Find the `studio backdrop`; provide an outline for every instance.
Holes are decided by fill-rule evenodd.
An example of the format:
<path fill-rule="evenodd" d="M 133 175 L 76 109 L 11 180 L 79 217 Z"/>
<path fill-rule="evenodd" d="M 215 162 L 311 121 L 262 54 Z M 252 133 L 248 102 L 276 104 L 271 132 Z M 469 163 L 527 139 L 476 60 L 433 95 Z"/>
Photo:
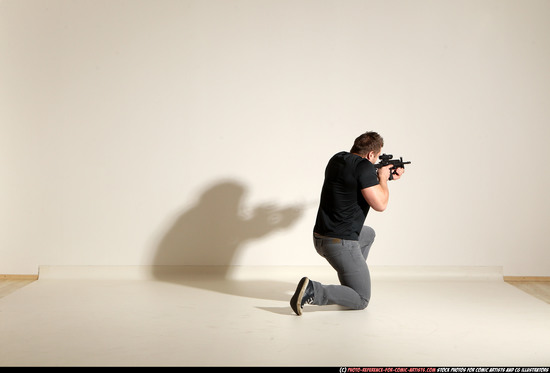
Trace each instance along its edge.
<path fill-rule="evenodd" d="M 385 213 L 370 212 L 366 222 L 378 232 L 369 260 L 372 266 L 502 266 L 506 275 L 549 276 L 550 162 L 550 2 L 543 0 L 400 0 L 93 0 L 2 0 L 0 8 L 0 274 L 36 274 L 40 265 L 326 265 L 313 248 L 311 237 L 326 163 L 334 153 L 350 149 L 355 137 L 368 130 L 378 131 L 385 140 L 384 152 L 411 161 L 402 180 L 390 183 L 390 203 Z"/>

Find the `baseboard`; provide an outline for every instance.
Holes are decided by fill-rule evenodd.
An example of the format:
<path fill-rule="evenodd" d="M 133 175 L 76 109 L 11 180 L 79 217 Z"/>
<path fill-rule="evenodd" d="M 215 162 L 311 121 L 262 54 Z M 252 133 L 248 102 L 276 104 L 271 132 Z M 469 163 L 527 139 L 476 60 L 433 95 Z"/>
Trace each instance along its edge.
<path fill-rule="evenodd" d="M 487 277 L 491 278 L 500 276 L 500 271 L 495 267 L 454 267 L 450 272 L 448 267 L 379 267 L 373 266 L 371 269 L 373 276 L 387 279 L 395 277 L 449 277 L 453 278 L 460 277 L 480 278 Z M 113 277 L 134 279 L 147 277 L 143 273 L 151 273 L 151 267 L 143 266 L 134 267 L 118 266 L 113 267 L 97 266 L 72 266 L 68 267 L 60 266 L 48 266 L 41 267 L 42 277 L 60 277 L 64 278 L 79 277 Z M 550 276 L 501 276 L 505 282 L 550 282 Z M 40 275 L 26 274 L 0 274 L 0 280 L 38 280 Z M 266 269 L 275 269 L 268 267 L 258 267 L 252 266 L 247 272 L 253 271 L 259 273 L 266 273 Z M 232 273 L 239 272 L 243 272 L 242 267 L 231 271 Z M 202 272 L 205 268 L 201 266 L 198 272 Z M 321 270 L 324 267 L 309 267 Z M 171 270 L 176 270 L 173 266 Z"/>
<path fill-rule="evenodd" d="M 39 266 L 39 279 L 109 279 L 132 280 L 152 280 L 174 276 L 185 276 L 195 278 L 204 278 L 221 277 L 230 280 L 242 280 L 272 278 L 287 279 L 293 282 L 302 275 L 322 280 L 333 281 L 336 273 L 329 265 L 317 266 Z M 419 266 L 369 266 L 373 280 L 390 281 L 394 280 L 421 281 L 483 281 L 490 280 L 503 281 L 502 267 L 477 267 Z"/>
<path fill-rule="evenodd" d="M 507 282 L 550 282 L 550 277 L 548 276 L 504 276 L 503 279 Z"/>
<path fill-rule="evenodd" d="M 0 274 L 0 280 L 38 280 L 39 276 L 37 275 L 32 275 L 14 274 Z"/>

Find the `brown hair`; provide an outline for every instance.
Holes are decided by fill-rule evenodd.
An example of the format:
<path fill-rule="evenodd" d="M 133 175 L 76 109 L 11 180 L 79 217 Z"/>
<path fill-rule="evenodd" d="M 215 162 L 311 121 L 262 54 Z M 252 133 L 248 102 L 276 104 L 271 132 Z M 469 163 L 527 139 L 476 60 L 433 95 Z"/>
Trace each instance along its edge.
<path fill-rule="evenodd" d="M 384 144 L 383 139 L 379 134 L 375 132 L 370 131 L 361 135 L 355 139 L 353 146 L 349 152 L 358 154 L 362 156 L 366 155 L 372 151 L 376 152 L 374 153 L 380 152 Z"/>

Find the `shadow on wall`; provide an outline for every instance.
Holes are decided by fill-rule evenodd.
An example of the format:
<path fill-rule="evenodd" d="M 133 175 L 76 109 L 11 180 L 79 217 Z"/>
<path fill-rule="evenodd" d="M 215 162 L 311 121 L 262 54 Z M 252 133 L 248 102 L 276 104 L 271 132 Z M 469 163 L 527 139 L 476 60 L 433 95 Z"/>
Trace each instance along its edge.
<path fill-rule="evenodd" d="M 255 296 L 258 286 L 268 287 L 289 290 L 289 284 L 273 283 L 245 283 L 228 278 L 228 270 L 243 244 L 250 240 L 259 239 L 277 231 L 291 227 L 302 215 L 304 206 L 289 206 L 281 207 L 271 204 L 262 204 L 250 207 L 242 204 L 247 189 L 239 182 L 231 180 L 217 183 L 204 191 L 195 205 L 182 213 L 164 235 L 159 243 L 154 260 L 153 275 L 158 280 L 178 283 L 200 287 L 207 287 L 211 290 L 240 295 Z M 214 280 L 220 280 L 216 286 Z"/>

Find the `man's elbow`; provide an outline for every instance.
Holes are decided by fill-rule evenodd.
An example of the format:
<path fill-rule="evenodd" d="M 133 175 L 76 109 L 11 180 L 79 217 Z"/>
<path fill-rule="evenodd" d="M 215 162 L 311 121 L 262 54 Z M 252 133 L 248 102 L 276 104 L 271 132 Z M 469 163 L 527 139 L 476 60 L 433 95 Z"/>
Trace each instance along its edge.
<path fill-rule="evenodd" d="M 378 212 L 381 212 L 385 210 L 388 204 L 389 196 L 387 189 L 383 189 L 380 185 L 375 186 L 363 189 L 362 192 L 364 198 L 371 208 Z"/>
<path fill-rule="evenodd" d="M 376 203 L 371 205 L 371 208 L 378 212 L 382 212 L 386 210 L 387 206 L 387 202 L 383 203 L 382 202 L 380 203 Z"/>

